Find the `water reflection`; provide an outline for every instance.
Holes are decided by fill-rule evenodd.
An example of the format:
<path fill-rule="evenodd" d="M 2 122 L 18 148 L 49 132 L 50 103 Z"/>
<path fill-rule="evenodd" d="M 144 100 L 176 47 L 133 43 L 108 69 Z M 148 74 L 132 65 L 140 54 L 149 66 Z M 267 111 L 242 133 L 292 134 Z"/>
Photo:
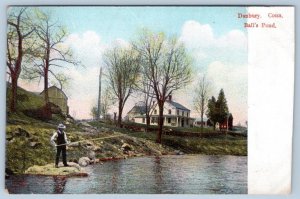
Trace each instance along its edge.
<path fill-rule="evenodd" d="M 120 165 L 117 161 L 117 163 L 112 165 L 112 172 L 111 185 L 112 193 L 116 193 L 118 192 L 118 188 L 119 180 L 121 172 L 120 173 L 121 167 L 120 169 Z"/>
<path fill-rule="evenodd" d="M 89 173 L 89 177 L 83 178 L 46 177 L 38 176 L 14 176 L 6 181 L 6 186 L 11 193 L 95 193 L 118 193 L 122 194 L 129 193 L 144 193 L 148 194 L 155 193 L 186 193 L 190 194 L 229 193 L 233 193 L 240 194 L 247 193 L 247 157 L 231 156 L 184 155 L 184 156 L 141 157 L 124 160 L 106 162 L 102 165 L 92 165 L 86 168 Z"/>
<path fill-rule="evenodd" d="M 154 159 L 153 170 L 155 182 L 156 187 L 155 185 L 155 188 L 156 190 L 161 193 L 163 191 L 162 189 L 162 185 L 165 184 L 163 180 L 163 175 L 162 177 L 163 173 L 161 163 L 161 158 L 160 156 L 156 156 Z"/>
<path fill-rule="evenodd" d="M 53 177 L 54 185 L 54 192 L 52 193 L 58 194 L 63 193 L 65 187 L 66 181 L 67 183 L 67 178 L 64 176 L 55 176 Z"/>

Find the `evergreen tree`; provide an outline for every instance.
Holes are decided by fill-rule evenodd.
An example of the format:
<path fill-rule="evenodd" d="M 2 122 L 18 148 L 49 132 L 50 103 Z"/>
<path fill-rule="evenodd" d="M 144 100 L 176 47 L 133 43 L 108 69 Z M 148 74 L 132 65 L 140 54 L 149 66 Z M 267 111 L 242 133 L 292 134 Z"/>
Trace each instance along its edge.
<path fill-rule="evenodd" d="M 208 100 L 208 105 L 207 114 L 206 114 L 207 116 L 213 124 L 214 129 L 215 127 L 215 125 L 217 121 L 217 117 L 216 104 L 217 103 L 215 97 L 213 96 L 212 95 L 211 99 Z"/>
<path fill-rule="evenodd" d="M 227 118 L 229 113 L 228 108 L 227 102 L 223 89 L 221 89 L 218 96 L 218 97 L 217 101 L 214 96 L 210 97 L 212 98 L 208 100 L 208 107 L 206 115 L 208 115 L 207 116 L 213 124 L 214 129 L 217 122 L 220 124 L 224 122 Z"/>
<path fill-rule="evenodd" d="M 221 89 L 219 93 L 218 99 L 216 103 L 216 110 L 217 114 L 216 119 L 217 122 L 222 123 L 225 121 L 228 116 L 229 113 L 227 103 L 223 89 Z"/>

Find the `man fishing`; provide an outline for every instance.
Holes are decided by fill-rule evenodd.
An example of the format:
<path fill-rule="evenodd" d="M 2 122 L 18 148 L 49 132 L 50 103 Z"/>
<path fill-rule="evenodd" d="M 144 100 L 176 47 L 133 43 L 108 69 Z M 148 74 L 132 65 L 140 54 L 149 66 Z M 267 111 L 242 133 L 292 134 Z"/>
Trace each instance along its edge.
<path fill-rule="evenodd" d="M 69 144 L 66 133 L 65 133 L 64 129 L 66 129 L 66 126 L 62 124 L 59 124 L 58 126 L 58 130 L 55 132 L 51 138 L 51 144 L 56 147 L 56 156 L 55 167 L 58 168 L 59 159 L 60 155 L 60 153 L 62 153 L 63 163 L 64 166 L 66 167 L 70 166 L 67 164 L 66 151 L 66 145 Z M 55 140 L 56 138 L 56 142 Z"/>

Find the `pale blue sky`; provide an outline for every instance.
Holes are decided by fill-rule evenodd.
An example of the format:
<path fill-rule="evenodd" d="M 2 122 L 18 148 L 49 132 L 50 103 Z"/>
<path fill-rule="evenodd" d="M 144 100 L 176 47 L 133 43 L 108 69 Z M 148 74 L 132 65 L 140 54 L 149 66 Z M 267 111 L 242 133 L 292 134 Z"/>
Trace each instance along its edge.
<path fill-rule="evenodd" d="M 145 6 L 141 7 L 137 6 L 135 7 L 97 6 L 86 7 L 76 6 L 71 7 L 49 7 L 53 11 L 54 15 L 58 17 L 60 21 L 67 25 L 68 29 L 71 33 L 82 33 L 88 30 L 92 30 L 98 33 L 104 41 L 108 43 L 117 38 L 122 38 L 129 41 L 139 28 L 146 27 L 154 31 L 163 31 L 168 34 L 174 34 L 179 35 L 183 24 L 188 20 L 194 20 L 199 22 L 202 24 L 209 24 L 215 30 L 214 32 L 217 37 L 226 33 L 233 29 L 243 30 L 243 24 L 245 21 L 237 18 L 237 13 L 246 11 L 245 7 L 180 7 L 176 6 L 170 7 L 155 7 Z"/>

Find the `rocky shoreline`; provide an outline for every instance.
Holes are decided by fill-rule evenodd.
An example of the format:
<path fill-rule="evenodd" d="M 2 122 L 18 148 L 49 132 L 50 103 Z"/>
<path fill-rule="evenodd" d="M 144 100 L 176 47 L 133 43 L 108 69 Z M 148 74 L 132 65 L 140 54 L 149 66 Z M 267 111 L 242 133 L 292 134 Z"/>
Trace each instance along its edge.
<path fill-rule="evenodd" d="M 76 177 L 85 177 L 89 176 L 88 172 L 83 168 L 87 166 L 94 164 L 103 164 L 103 162 L 110 161 L 125 159 L 128 159 L 124 157 L 114 157 L 102 158 L 93 160 L 87 157 L 83 157 L 79 159 L 79 163 L 78 164 L 73 162 L 68 162 L 69 167 L 65 167 L 62 163 L 59 163 L 58 168 L 55 168 L 55 165 L 51 163 L 43 166 L 39 166 L 35 165 L 29 168 L 25 171 L 25 175 L 31 175 L 50 176 L 55 176 Z M 174 153 L 164 154 L 165 155 L 184 155 L 184 153 L 180 151 L 175 151 Z M 141 154 L 132 156 L 133 157 L 137 157 L 148 156 L 146 155 Z"/>

